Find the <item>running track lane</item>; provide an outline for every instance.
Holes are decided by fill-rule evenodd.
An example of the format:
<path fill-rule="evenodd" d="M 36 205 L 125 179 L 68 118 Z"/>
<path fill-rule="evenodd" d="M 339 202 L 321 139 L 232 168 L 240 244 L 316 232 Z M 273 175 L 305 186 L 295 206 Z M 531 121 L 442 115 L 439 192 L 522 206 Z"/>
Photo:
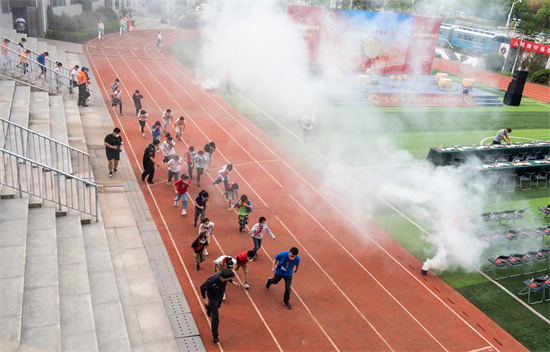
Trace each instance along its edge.
<path fill-rule="evenodd" d="M 508 85 L 511 81 L 512 77 L 507 76 L 473 67 L 459 62 L 447 60 L 439 58 L 434 58 L 433 67 L 434 69 L 452 74 L 461 77 L 474 77 L 479 82 L 505 91 L 508 89 Z M 540 85 L 529 82 L 526 82 L 524 88 L 523 95 L 546 103 L 550 103 L 550 88 L 545 86 Z"/>
<path fill-rule="evenodd" d="M 143 150 L 150 141 L 150 132 L 144 140 L 139 131 L 130 94 L 139 88 L 145 97 L 143 105 L 150 115 L 148 126 L 160 117 L 162 111 L 170 107 L 177 117 L 183 114 L 186 118 L 185 142 L 177 145 L 178 154 L 182 155 L 189 144 L 201 149 L 209 140 L 215 140 L 220 150 L 215 153 L 213 166 L 203 180 L 201 189 L 210 191 L 211 203 L 206 215 L 217 224 L 209 258 L 200 272 L 195 272 L 190 243 L 197 236 L 190 217 L 182 217 L 180 208 L 173 209 L 173 189 L 166 185 L 166 166 L 157 170 L 154 186 L 141 185 L 208 350 L 217 350 L 210 338 L 209 323 L 198 296 L 198 286 L 211 274 L 211 261 L 223 253 L 233 255 L 252 247 L 250 236 L 237 234 L 236 213 L 227 211 L 220 187 L 211 184 L 218 168 L 229 160 L 236 166 L 230 179 L 239 183 L 243 192 L 249 195 L 255 206 L 250 225 L 261 215 L 265 215 L 278 240 L 265 238 L 259 260 L 250 265 L 249 291 L 228 286 L 228 298 L 221 307 L 220 348 L 230 351 L 243 350 L 361 351 L 367 349 L 380 351 L 393 350 L 438 351 L 453 350 L 526 350 L 517 341 L 436 276 L 419 276 L 421 263 L 375 225 L 366 221 L 346 218 L 335 195 L 323 190 L 315 176 L 293 160 L 265 134 L 215 94 L 205 92 L 194 84 L 192 74 L 164 51 L 156 51 L 156 31 L 137 31 L 125 36 L 110 35 L 103 41 L 91 40 L 84 48 L 107 103 L 110 83 L 117 77 L 121 79 L 125 104 L 124 117 L 112 110 L 113 123 L 123 128 L 126 149 L 139 180 Z M 293 281 L 292 310 L 288 311 L 281 305 L 283 285 L 274 286 L 267 292 L 264 286 L 266 278 L 271 275 L 271 256 L 292 246 L 299 246 L 302 265 Z M 164 30 L 164 48 L 174 42 L 198 37 L 195 31 Z M 194 198 L 199 191 L 192 188 L 190 198 Z"/>

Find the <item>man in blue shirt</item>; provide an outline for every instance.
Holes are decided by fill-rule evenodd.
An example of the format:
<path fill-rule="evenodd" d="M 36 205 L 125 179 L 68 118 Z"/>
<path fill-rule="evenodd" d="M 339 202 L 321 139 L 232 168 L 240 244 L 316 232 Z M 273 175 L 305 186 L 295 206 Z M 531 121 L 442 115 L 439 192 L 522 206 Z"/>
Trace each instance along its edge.
<path fill-rule="evenodd" d="M 37 77 L 42 78 L 42 75 L 44 75 L 44 79 L 46 79 L 46 69 L 45 58 L 50 55 L 49 54 L 48 52 L 45 52 L 36 57 L 38 62 L 39 62 L 41 71 L 40 75 Z"/>
<path fill-rule="evenodd" d="M 273 278 L 268 278 L 266 285 L 267 290 L 273 284 L 277 284 L 283 278 L 285 282 L 285 290 L 283 304 L 286 308 L 291 309 L 292 307 L 289 302 L 292 278 L 293 273 L 297 272 L 301 258 L 298 255 L 298 248 L 293 247 L 288 251 L 281 252 L 275 256 L 275 261 L 273 265 L 273 270 L 275 274 Z"/>

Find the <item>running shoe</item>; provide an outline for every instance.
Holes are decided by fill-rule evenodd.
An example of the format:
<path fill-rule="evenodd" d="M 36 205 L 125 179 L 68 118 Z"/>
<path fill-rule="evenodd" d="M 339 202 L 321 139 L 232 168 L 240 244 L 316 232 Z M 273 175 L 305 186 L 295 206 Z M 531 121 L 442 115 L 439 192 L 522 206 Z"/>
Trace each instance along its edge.
<path fill-rule="evenodd" d="M 269 277 L 267 281 L 265 287 L 266 285 L 266 289 L 269 289 L 270 287 L 270 280 L 273 278 Z"/>
<path fill-rule="evenodd" d="M 285 302 L 283 302 L 283 304 L 287 309 L 291 309 L 293 307 L 289 304 L 291 303 Z"/>
<path fill-rule="evenodd" d="M 182 215 L 187 215 L 187 213 L 185 209 L 182 210 Z"/>
<path fill-rule="evenodd" d="M 248 283 L 247 282 L 243 282 L 243 285 L 242 286 L 246 289 L 248 289 L 250 287 Z"/>

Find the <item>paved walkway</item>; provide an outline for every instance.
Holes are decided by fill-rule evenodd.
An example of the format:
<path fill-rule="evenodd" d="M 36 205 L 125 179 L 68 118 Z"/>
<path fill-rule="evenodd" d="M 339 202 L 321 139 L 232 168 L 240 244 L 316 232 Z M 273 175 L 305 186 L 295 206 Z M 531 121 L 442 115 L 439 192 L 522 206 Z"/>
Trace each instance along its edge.
<path fill-rule="evenodd" d="M 455 61 L 451 61 L 439 58 L 435 58 L 433 64 L 433 69 L 449 73 L 457 76 L 474 78 L 479 82 L 503 90 L 507 90 L 509 82 L 513 79 L 507 76 L 487 71 L 469 66 Z M 546 103 L 550 103 L 550 87 L 547 87 L 540 85 L 527 82 L 524 89 L 523 95 Z"/>

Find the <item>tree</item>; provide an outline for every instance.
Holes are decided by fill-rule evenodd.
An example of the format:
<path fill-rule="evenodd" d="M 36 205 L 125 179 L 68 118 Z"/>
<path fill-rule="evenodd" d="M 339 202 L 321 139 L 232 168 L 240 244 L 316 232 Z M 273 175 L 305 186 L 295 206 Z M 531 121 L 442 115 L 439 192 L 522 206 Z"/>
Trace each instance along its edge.
<path fill-rule="evenodd" d="M 385 5 L 384 8 L 388 10 L 390 10 L 397 13 L 407 14 L 411 13 L 411 10 L 413 6 L 413 4 L 411 0 L 387 0 Z"/>

